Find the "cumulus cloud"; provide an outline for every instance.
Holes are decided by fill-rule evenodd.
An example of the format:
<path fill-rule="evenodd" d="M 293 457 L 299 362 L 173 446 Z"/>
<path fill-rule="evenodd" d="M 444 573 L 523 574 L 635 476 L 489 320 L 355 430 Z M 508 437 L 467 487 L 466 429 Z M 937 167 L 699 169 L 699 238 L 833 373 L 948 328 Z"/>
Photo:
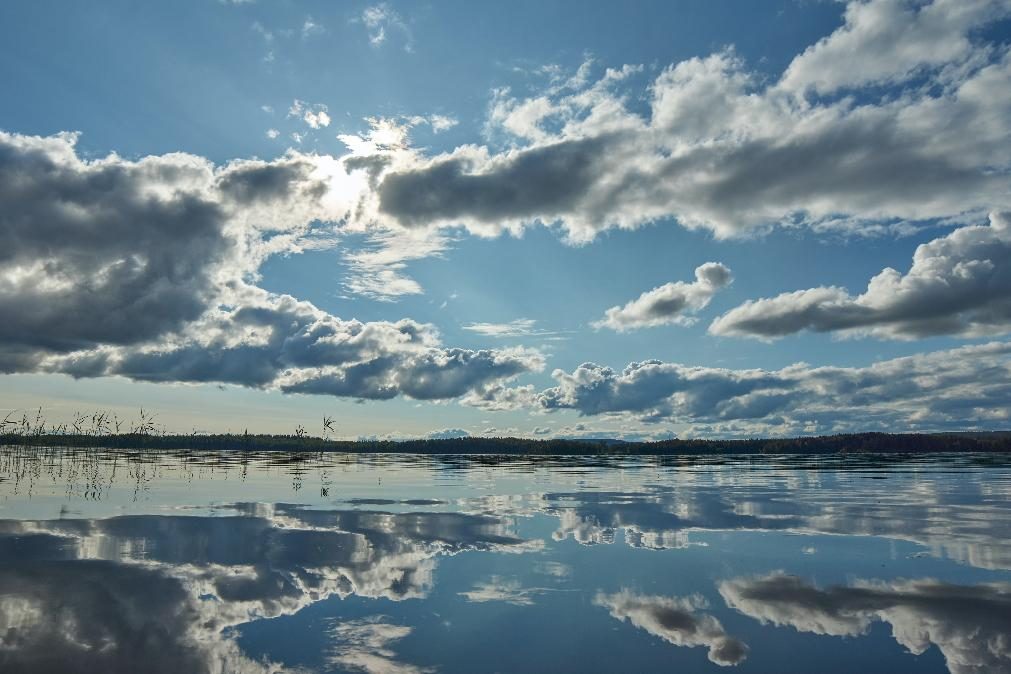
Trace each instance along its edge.
<path fill-rule="evenodd" d="M 226 230 L 228 205 L 214 195 L 216 175 L 207 161 L 187 155 L 168 155 L 129 162 L 113 157 L 85 164 L 73 151 L 77 136 L 66 134 L 47 139 L 0 133 L 0 310 L 7 318 L 0 329 L 0 340 L 8 349 L 29 347 L 64 352 L 105 344 L 124 344 L 154 338 L 199 317 L 237 260 L 240 245 Z M 222 176 L 238 188 L 246 175 L 241 172 Z"/>
<path fill-rule="evenodd" d="M 799 631 L 833 636 L 854 636 L 866 634 L 873 622 L 890 622 L 894 639 L 914 654 L 920 655 L 935 644 L 944 656 L 949 671 L 953 674 L 1011 673 L 1011 585 L 1004 583 L 964 586 L 927 579 L 911 581 L 867 582 L 821 589 L 795 576 L 776 573 L 765 577 L 734 579 L 720 583 L 719 590 L 729 606 L 764 623 L 792 626 Z"/>
<path fill-rule="evenodd" d="M 716 319 L 708 329 L 712 334 L 753 337 L 768 339 L 806 330 L 821 332 L 840 331 L 849 334 L 865 334 L 894 339 L 909 339 L 945 334 L 971 337 L 1008 332 L 1011 327 L 1011 213 L 993 213 L 988 225 L 962 227 L 945 236 L 917 247 L 910 270 L 904 275 L 895 269 L 887 268 L 871 279 L 864 294 L 854 296 L 838 287 L 818 287 L 747 302 Z"/>
<path fill-rule="evenodd" d="M 780 83 L 785 88 L 803 91 L 809 89 L 822 95 L 846 87 L 899 82 L 924 71 L 968 60 L 974 53 L 971 31 L 1011 13 L 1011 3 L 1001 0 L 936 0 L 926 3 L 903 0 L 872 0 L 848 3 L 844 17 L 844 26 L 806 50 L 791 62 Z"/>
<path fill-rule="evenodd" d="M 970 38 L 1005 12 L 993 3 L 936 1 L 927 5 L 852 2 L 845 26 L 795 59 L 781 81 L 768 81 L 752 71 L 731 49 L 666 67 L 648 86 L 648 113 L 633 111 L 627 103 L 639 68 L 608 69 L 594 82 L 588 73 L 523 99 L 497 89 L 488 119 L 488 135 L 508 138 L 502 150 L 468 144 L 435 156 L 405 155 L 384 169 L 370 205 L 375 218 L 409 227 L 464 225 L 477 235 L 519 230 L 532 223 L 558 223 L 572 242 L 586 242 L 608 227 L 631 228 L 666 217 L 726 238 L 780 224 L 863 232 L 1003 208 L 1011 204 L 1007 184 L 1009 137 L 1006 121 L 1011 114 L 1011 59 L 1007 46 L 978 43 Z M 866 76 L 843 76 L 849 61 L 832 55 L 852 42 L 854 34 L 898 55 L 876 54 L 879 69 L 849 68 Z M 837 62 L 832 87 L 855 87 L 860 96 L 838 94 L 809 99 L 810 73 L 826 72 L 812 63 L 825 59 Z M 871 39 L 864 14 L 889 13 L 885 34 Z M 885 92 L 876 84 L 888 80 L 893 86 Z"/>
<path fill-rule="evenodd" d="M 682 282 L 668 283 L 641 294 L 638 298 L 620 306 L 611 307 L 605 313 L 605 317 L 593 325 L 598 328 L 604 327 L 621 332 L 641 328 L 672 324 L 689 324 L 695 320 L 688 315 L 707 306 L 714 294 L 732 282 L 731 270 L 721 263 L 709 262 L 695 268 L 696 281 L 690 283 Z"/>
<path fill-rule="evenodd" d="M 287 393 L 307 393 L 380 400 L 402 395 L 425 400 L 456 398 L 543 366 L 543 358 L 535 351 L 520 349 L 474 351 L 441 347 L 433 327 L 406 319 L 396 322 L 374 322 L 344 321 L 291 297 L 250 291 L 243 304 L 234 310 L 213 310 L 196 325 L 191 337 L 185 341 L 124 349 L 106 349 L 49 360 L 48 369 L 82 377 L 117 375 L 148 381 L 220 382 L 256 387 L 276 387 Z"/>
<path fill-rule="evenodd" d="M 366 323 L 340 319 L 293 297 L 268 293 L 251 284 L 261 263 L 271 255 L 333 245 L 335 229 L 321 229 L 313 223 L 346 221 L 361 182 L 331 158 L 292 152 L 274 161 L 240 160 L 218 168 L 198 156 L 175 154 L 129 161 L 114 156 L 86 162 L 77 156 L 72 135 L 43 138 L 0 133 L 0 310 L 9 317 L 0 328 L 0 367 L 6 372 L 62 372 L 81 377 L 117 375 L 148 381 L 216 382 L 377 399 L 403 394 L 426 400 L 460 397 L 544 365 L 539 354 L 521 349 L 476 351 L 442 348 L 435 328 L 408 320 Z"/>
<path fill-rule="evenodd" d="M 536 405 L 546 410 L 573 409 L 583 415 L 632 414 L 645 421 L 706 422 L 741 421 L 772 424 L 798 432 L 825 432 L 852 429 L 943 429 L 948 423 L 971 427 L 1003 427 L 1008 421 L 1007 400 L 1011 399 L 1011 343 L 998 342 L 881 361 L 865 367 L 814 367 L 800 363 L 778 370 L 734 370 L 655 361 L 632 362 L 621 372 L 593 363 L 584 363 L 570 373 L 558 369 L 552 373 L 558 384 L 535 395 Z"/>
<path fill-rule="evenodd" d="M 676 646 L 691 647 L 703 646 L 707 648 L 709 660 L 720 666 L 731 666 L 739 664 L 745 660 L 749 650 L 746 644 L 726 633 L 721 623 L 713 616 L 702 611 L 709 607 L 705 599 L 698 594 L 683 598 L 639 595 L 626 589 L 614 594 L 599 593 L 593 603 L 607 609 L 612 617 L 631 624 Z"/>

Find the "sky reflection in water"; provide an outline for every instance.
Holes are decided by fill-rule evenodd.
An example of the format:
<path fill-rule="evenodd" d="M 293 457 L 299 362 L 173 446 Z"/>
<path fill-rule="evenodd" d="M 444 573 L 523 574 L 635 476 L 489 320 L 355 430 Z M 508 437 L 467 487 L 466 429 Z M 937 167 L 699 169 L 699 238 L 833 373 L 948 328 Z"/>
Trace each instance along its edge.
<path fill-rule="evenodd" d="M 943 457 L 926 460 L 769 458 L 711 461 L 697 466 L 677 459 L 520 459 L 256 455 L 5 449 L 0 456 L 0 670 L 7 672 L 388 672 L 737 670 L 743 672 L 1011 672 L 1011 461 L 984 457 Z"/>

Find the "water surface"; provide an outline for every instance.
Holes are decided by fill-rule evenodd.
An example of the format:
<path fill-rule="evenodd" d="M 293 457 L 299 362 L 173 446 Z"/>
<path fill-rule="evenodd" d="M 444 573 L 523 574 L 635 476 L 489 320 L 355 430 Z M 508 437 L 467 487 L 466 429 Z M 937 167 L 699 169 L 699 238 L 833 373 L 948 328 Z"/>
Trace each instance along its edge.
<path fill-rule="evenodd" d="M 0 450 L 0 672 L 559 672 L 709 671 L 772 672 L 1011 672 L 1011 460 L 989 456 L 807 458 L 803 457 L 588 459 L 133 452 L 8 448 Z"/>

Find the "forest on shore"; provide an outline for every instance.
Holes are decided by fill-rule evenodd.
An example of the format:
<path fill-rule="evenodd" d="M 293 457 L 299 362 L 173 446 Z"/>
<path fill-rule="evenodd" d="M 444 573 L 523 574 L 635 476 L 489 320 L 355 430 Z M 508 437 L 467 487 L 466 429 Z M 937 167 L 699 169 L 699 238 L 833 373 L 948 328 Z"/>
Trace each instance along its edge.
<path fill-rule="evenodd" d="M 103 433 L 0 433 L 0 446 L 68 447 L 122 449 L 208 450 L 370 453 L 529 455 L 692 455 L 759 454 L 928 453 L 953 452 L 1011 452 L 1011 431 L 993 432 L 957 432 L 922 434 L 859 433 L 806 437 L 731 439 L 673 439 L 650 442 L 633 442 L 611 439 L 534 439 L 507 437 L 467 437 L 443 439 L 375 440 L 340 440 L 306 435 L 216 434 L 164 434 L 145 432 Z"/>

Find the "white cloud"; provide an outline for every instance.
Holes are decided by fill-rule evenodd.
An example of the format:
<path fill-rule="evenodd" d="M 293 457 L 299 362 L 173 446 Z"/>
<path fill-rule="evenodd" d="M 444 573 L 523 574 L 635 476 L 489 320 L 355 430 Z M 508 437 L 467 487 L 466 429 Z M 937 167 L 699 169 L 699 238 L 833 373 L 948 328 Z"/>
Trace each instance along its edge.
<path fill-rule="evenodd" d="M 328 113 L 328 107 L 323 104 L 311 104 L 301 100 L 295 99 L 288 112 L 288 117 L 294 117 L 302 119 L 308 126 L 314 129 L 324 128 L 330 125 L 331 119 Z"/>
<path fill-rule="evenodd" d="M 930 219 L 960 217 L 1011 207 L 1007 178 L 1011 143 L 1007 122 L 1011 112 L 1011 59 L 1007 46 L 970 44 L 967 48 L 933 49 L 921 80 L 902 81 L 887 92 L 860 82 L 860 95 L 810 99 L 782 84 L 761 79 L 731 50 L 674 64 L 660 73 L 646 90 L 649 111 L 645 116 L 628 107 L 635 66 L 609 70 L 592 82 L 589 65 L 563 85 L 519 99 L 506 90 L 496 90 L 489 114 L 487 135 L 501 134 L 512 141 L 501 151 L 469 144 L 435 156 L 403 155 L 381 172 L 370 208 L 374 218 L 407 227 L 464 226 L 479 236 L 519 230 L 534 223 L 559 224 L 571 242 L 586 242 L 608 227 L 631 228 L 669 217 L 687 227 L 711 229 L 719 237 L 739 236 L 777 225 L 875 232 L 915 227 Z M 958 31 L 948 38 L 930 33 L 932 24 L 918 22 L 907 29 L 917 41 L 960 40 Z M 966 13 L 972 26 L 983 26 L 997 15 L 973 3 Z M 912 65 L 927 57 L 913 49 L 907 57 Z M 936 6 L 958 14 L 955 4 L 937 0 Z M 925 16 L 939 10 L 925 7 L 917 11 Z"/>
<path fill-rule="evenodd" d="M 344 288 L 352 294 L 382 301 L 394 301 L 403 296 L 423 294 L 423 289 L 416 281 L 405 274 L 407 263 L 414 260 L 441 256 L 449 247 L 450 241 L 442 234 L 416 230 L 401 230 L 377 233 L 370 236 L 364 248 L 344 254 L 344 259 L 349 268 L 343 284 Z"/>
<path fill-rule="evenodd" d="M 457 428 L 449 428 L 435 431 L 433 431 L 427 434 L 427 439 L 450 439 L 465 438 L 470 436 L 469 432 L 463 429 Z"/>
<path fill-rule="evenodd" d="M 533 319 L 521 318 L 507 322 L 499 323 L 482 322 L 463 325 L 462 329 L 489 337 L 500 338 L 535 337 L 546 337 L 553 340 L 564 339 L 563 332 L 540 329 L 536 327 L 537 321 Z"/>
<path fill-rule="evenodd" d="M 360 671 L 369 674 L 422 674 L 436 670 L 420 667 L 396 660 L 396 653 L 391 649 L 392 644 L 408 636 L 412 631 L 411 627 L 382 622 L 387 619 L 381 615 L 365 619 L 346 621 L 334 620 L 331 632 L 332 641 L 328 661 L 330 665 L 353 671 Z"/>
<path fill-rule="evenodd" d="M 668 283 L 641 294 L 638 298 L 620 306 L 611 307 L 605 313 L 605 317 L 592 325 L 598 328 L 608 328 L 621 332 L 642 328 L 673 324 L 689 325 L 695 321 L 690 315 L 707 306 L 714 294 L 732 282 L 731 272 L 724 264 L 709 262 L 695 268 L 696 281 L 690 283 L 680 282 Z"/>
<path fill-rule="evenodd" d="M 777 370 L 737 370 L 692 366 L 658 361 L 632 362 L 621 372 L 591 362 L 582 364 L 570 373 L 557 369 L 552 374 L 558 385 L 534 396 L 530 390 L 518 390 L 519 404 L 534 404 L 546 410 L 573 409 L 584 415 L 632 415 L 646 422 L 709 423 L 740 422 L 736 433 L 753 435 L 772 430 L 809 434 L 855 430 L 928 430 L 1005 427 L 1010 419 L 1006 402 L 1011 392 L 1011 344 L 996 342 L 876 362 L 866 367 L 814 367 L 800 363 Z M 505 399 L 505 392 L 491 386 L 483 395 Z"/>
<path fill-rule="evenodd" d="M 904 275 L 895 269 L 887 268 L 871 279 L 864 293 L 855 297 L 838 287 L 817 287 L 744 303 L 716 319 L 708 330 L 713 334 L 769 339 L 806 330 L 906 339 L 948 334 L 969 337 L 1005 333 L 1011 330 L 1011 213 L 991 213 L 989 225 L 962 227 L 945 236 L 921 245 L 917 248 L 909 271 Z"/>
<path fill-rule="evenodd" d="M 413 52 L 413 36 L 408 26 L 401 16 L 386 3 L 382 3 L 364 8 L 360 20 L 367 30 L 370 44 L 374 47 L 379 47 L 386 43 L 392 31 L 398 33 L 404 41 L 404 51 Z"/>
<path fill-rule="evenodd" d="M 931 2 L 915 2 L 907 0 L 871 0 L 866 2 L 849 2 L 845 12 L 845 25 L 795 58 L 783 76 L 781 84 L 784 88 L 801 92 L 809 89 L 822 94 L 833 92 L 841 88 L 903 81 L 917 74 L 950 64 L 957 64 L 972 58 L 978 46 L 973 45 L 970 34 L 975 29 L 1011 13 L 1011 4 L 1005 0 L 935 0 Z"/>
<path fill-rule="evenodd" d="M 477 583 L 473 589 L 457 593 L 473 603 L 498 602 L 521 606 L 533 606 L 536 595 L 553 590 L 551 588 L 523 587 L 518 580 L 503 578 L 499 576 L 493 576 L 487 581 Z M 494 434 L 497 429 L 489 429 L 490 434 Z"/>
<path fill-rule="evenodd" d="M 439 133 L 445 131 L 459 124 L 458 120 L 450 116 L 434 114 L 434 115 L 429 116 L 428 121 L 434 133 Z"/>
<path fill-rule="evenodd" d="M 270 139 L 277 139 L 281 133 L 277 129 L 271 128 L 266 131 L 266 136 Z"/>

